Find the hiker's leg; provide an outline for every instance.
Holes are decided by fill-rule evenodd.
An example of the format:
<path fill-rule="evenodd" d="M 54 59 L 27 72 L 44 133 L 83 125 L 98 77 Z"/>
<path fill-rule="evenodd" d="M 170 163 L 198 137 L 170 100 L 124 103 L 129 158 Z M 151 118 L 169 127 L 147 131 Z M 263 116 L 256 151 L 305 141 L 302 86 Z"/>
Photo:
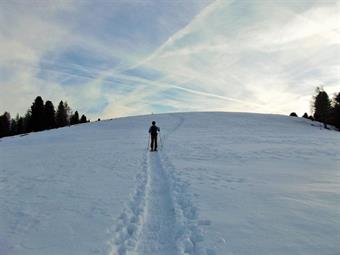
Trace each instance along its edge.
<path fill-rule="evenodd" d="M 156 151 L 157 149 L 157 135 L 155 135 L 155 140 L 154 138 L 155 142 L 155 146 L 154 147 Z"/>
<path fill-rule="evenodd" d="M 154 137 L 152 134 L 151 139 L 151 150 L 153 150 L 154 146 Z"/>

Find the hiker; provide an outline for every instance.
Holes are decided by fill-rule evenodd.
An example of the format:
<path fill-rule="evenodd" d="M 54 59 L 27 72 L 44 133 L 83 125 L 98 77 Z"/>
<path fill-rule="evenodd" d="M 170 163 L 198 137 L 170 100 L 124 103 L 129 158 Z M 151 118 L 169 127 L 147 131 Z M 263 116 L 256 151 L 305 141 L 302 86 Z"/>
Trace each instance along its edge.
<path fill-rule="evenodd" d="M 160 133 L 160 128 L 156 126 L 156 122 L 154 121 L 152 121 L 152 125 L 149 129 L 149 133 L 151 137 L 151 151 L 157 151 L 157 135 L 159 131 Z"/>

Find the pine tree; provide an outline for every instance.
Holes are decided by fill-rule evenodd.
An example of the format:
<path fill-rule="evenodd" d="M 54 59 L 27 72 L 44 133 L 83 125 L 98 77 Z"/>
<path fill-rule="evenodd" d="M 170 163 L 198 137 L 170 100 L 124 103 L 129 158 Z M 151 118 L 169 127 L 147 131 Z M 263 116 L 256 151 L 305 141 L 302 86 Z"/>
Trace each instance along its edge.
<path fill-rule="evenodd" d="M 16 119 L 12 119 L 11 121 L 10 130 L 10 135 L 15 135 L 19 134 L 17 132 L 17 121 L 19 117 L 18 118 L 18 114 Z"/>
<path fill-rule="evenodd" d="M 44 125 L 46 129 L 49 129 L 56 128 L 56 119 L 54 106 L 52 102 L 50 101 L 46 101 L 45 104 L 45 108 Z"/>
<path fill-rule="evenodd" d="M 60 101 L 56 115 L 56 123 L 57 127 L 63 127 L 67 125 L 67 114 L 63 101 Z"/>
<path fill-rule="evenodd" d="M 30 110 L 28 110 L 25 115 L 24 120 L 23 118 L 24 122 L 24 132 L 28 132 L 27 133 L 32 131 L 33 130 L 32 125 L 32 115 Z"/>
<path fill-rule="evenodd" d="M 74 125 L 79 123 L 79 114 L 77 110 L 71 117 L 70 122 L 71 125 Z"/>
<path fill-rule="evenodd" d="M 327 128 L 327 124 L 331 107 L 330 101 L 328 95 L 323 89 L 319 88 L 316 89 L 317 94 L 314 99 L 314 119 L 323 123 L 325 128 Z"/>
<path fill-rule="evenodd" d="M 64 106 L 66 114 L 67 124 L 65 125 L 69 125 L 70 124 L 70 120 L 72 113 L 72 111 L 70 107 L 66 101 L 65 100 Z"/>
<path fill-rule="evenodd" d="M 81 116 L 80 123 L 86 123 L 87 121 L 87 119 L 85 115 L 84 114 Z"/>
<path fill-rule="evenodd" d="M 25 126 L 24 119 L 23 117 L 19 117 L 19 119 L 17 121 L 17 134 L 20 134 L 25 133 Z"/>
<path fill-rule="evenodd" d="M 4 113 L 4 114 L 0 116 L 0 138 L 3 137 L 10 135 L 10 127 L 11 121 L 10 114 L 7 112 Z"/>
<path fill-rule="evenodd" d="M 307 113 L 305 112 L 302 117 L 308 119 L 309 117 Z"/>
<path fill-rule="evenodd" d="M 340 128 L 340 92 L 334 96 L 333 100 L 333 104 L 332 115 L 333 123 L 339 130 Z"/>
<path fill-rule="evenodd" d="M 32 119 L 32 125 L 33 131 L 39 131 L 44 130 L 44 103 L 41 97 L 39 95 L 35 100 L 31 107 Z"/>

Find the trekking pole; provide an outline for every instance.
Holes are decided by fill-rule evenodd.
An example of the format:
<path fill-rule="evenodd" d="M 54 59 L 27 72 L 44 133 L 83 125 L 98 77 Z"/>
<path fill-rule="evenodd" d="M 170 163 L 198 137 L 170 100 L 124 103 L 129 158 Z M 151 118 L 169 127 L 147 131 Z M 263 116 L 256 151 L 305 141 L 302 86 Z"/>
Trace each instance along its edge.
<path fill-rule="evenodd" d="M 160 134 L 159 138 L 160 136 L 160 149 L 163 150 L 163 145 L 161 137 L 162 137 L 161 133 L 158 134 Z"/>
<path fill-rule="evenodd" d="M 150 133 L 149 133 L 147 145 L 147 150 L 149 150 L 150 146 Z"/>

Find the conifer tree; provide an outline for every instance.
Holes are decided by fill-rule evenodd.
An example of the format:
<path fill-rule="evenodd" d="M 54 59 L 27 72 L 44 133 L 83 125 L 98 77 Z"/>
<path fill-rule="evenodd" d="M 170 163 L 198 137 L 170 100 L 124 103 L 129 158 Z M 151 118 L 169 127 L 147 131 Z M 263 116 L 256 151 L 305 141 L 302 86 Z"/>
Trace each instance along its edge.
<path fill-rule="evenodd" d="M 314 119 L 323 123 L 325 128 L 327 128 L 327 124 L 331 107 L 330 101 L 327 93 L 322 89 L 321 88 L 317 88 L 316 90 L 317 94 L 314 99 Z"/>
<path fill-rule="evenodd" d="M 17 124 L 18 114 L 16 119 L 12 119 L 11 121 L 10 130 L 10 135 L 17 135 Z"/>
<path fill-rule="evenodd" d="M 65 100 L 64 106 L 66 114 L 67 124 L 65 125 L 69 125 L 70 124 L 70 120 L 72 113 L 72 111 L 70 107 L 66 101 Z"/>
<path fill-rule="evenodd" d="M 78 111 L 74 111 L 76 112 L 71 116 L 70 123 L 72 125 L 78 124 L 79 122 L 79 115 Z"/>
<path fill-rule="evenodd" d="M 11 135 L 15 135 L 35 131 L 40 131 L 53 128 L 59 127 L 63 127 L 70 124 L 86 123 L 88 121 L 85 115 L 82 115 L 81 119 L 79 119 L 79 114 L 76 110 L 73 115 L 67 102 L 60 101 L 58 108 L 56 113 L 53 103 L 49 100 L 44 103 L 42 97 L 37 96 L 31 106 L 27 111 L 24 117 L 20 117 L 18 113 L 15 119 L 10 119 L 10 114 L 7 112 L 0 116 L 0 137 Z"/>
<path fill-rule="evenodd" d="M 10 135 L 10 127 L 11 121 L 10 114 L 7 112 L 4 113 L 4 114 L 0 116 L 0 138 L 3 137 Z"/>
<path fill-rule="evenodd" d="M 340 92 L 334 96 L 333 100 L 333 104 L 332 115 L 333 123 L 339 130 L 340 128 Z"/>
<path fill-rule="evenodd" d="M 17 120 L 17 134 L 20 134 L 25 133 L 25 127 L 24 118 L 22 117 L 17 116 L 20 118 Z"/>
<path fill-rule="evenodd" d="M 56 119 L 54 106 L 52 102 L 50 101 L 46 101 L 45 104 L 45 112 L 44 121 L 45 125 L 44 125 L 46 129 L 51 129 L 56 127 Z"/>
<path fill-rule="evenodd" d="M 32 121 L 32 127 L 33 131 L 40 131 L 44 129 L 44 103 L 41 97 L 39 95 L 35 100 L 31 107 L 31 109 L 32 117 L 31 115 Z"/>
<path fill-rule="evenodd" d="M 57 127 L 63 127 L 67 125 L 67 114 L 63 101 L 60 101 L 56 115 L 56 123 Z"/>
<path fill-rule="evenodd" d="M 28 110 L 25 115 L 24 120 L 24 132 L 31 132 L 33 130 L 32 127 L 32 115 L 30 110 Z"/>
<path fill-rule="evenodd" d="M 87 121 L 87 119 L 85 115 L 84 114 L 81 116 L 80 123 L 86 123 Z"/>

